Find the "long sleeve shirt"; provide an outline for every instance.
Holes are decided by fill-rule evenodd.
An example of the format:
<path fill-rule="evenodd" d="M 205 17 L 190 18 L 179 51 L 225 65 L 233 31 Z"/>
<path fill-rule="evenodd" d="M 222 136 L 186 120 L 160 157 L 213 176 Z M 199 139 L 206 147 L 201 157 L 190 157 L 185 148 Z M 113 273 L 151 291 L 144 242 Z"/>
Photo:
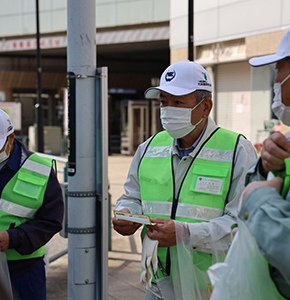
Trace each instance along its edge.
<path fill-rule="evenodd" d="M 212 238 L 218 240 L 224 249 L 228 249 L 230 241 L 230 234 L 231 226 L 236 223 L 241 194 L 244 188 L 245 176 L 249 167 L 257 158 L 254 148 L 249 141 L 241 137 L 238 143 L 234 165 L 231 188 L 229 192 L 228 203 L 226 204 L 223 216 L 213 219 L 209 222 L 193 223 L 188 223 L 190 235 L 190 244 L 195 250 L 211 253 Z M 126 182 L 124 186 L 125 192 L 117 201 L 116 209 L 128 208 L 133 213 L 142 213 L 142 205 L 140 191 L 140 187 L 138 179 L 138 166 L 143 153 L 151 139 L 150 138 L 140 145 L 137 150 L 131 164 Z M 174 160 L 174 167 L 175 189 L 177 193 L 188 168 L 203 143 L 217 127 L 213 120 L 209 118 L 206 129 L 198 143 L 190 154 L 180 159 L 178 154 L 178 150 L 175 145 L 175 141 L 173 141 L 172 148 L 172 153 Z M 217 235 L 213 238 L 210 233 L 212 227 Z"/>
<path fill-rule="evenodd" d="M 62 229 L 63 210 L 64 209 L 61 189 L 54 171 L 52 168 L 49 178 L 42 205 L 36 213 L 34 219 L 22 224 L 17 227 L 9 229 L 9 233 L 10 241 L 9 248 L 17 250 L 21 255 L 29 254 L 46 244 L 52 237 L 56 233 Z M 0 194 L 2 194 L 3 189 L 10 179 L 15 175 L 26 158 L 33 153 L 26 150 L 20 142 L 15 140 L 14 145 L 14 149 L 6 164 L 0 169 Z M 14 261 L 8 261 L 8 264 L 11 278 L 14 278 L 20 275 L 38 263 L 41 258 L 32 258 L 34 259 L 29 259 Z"/>
<path fill-rule="evenodd" d="M 268 262 L 270 266 L 270 274 L 281 294 L 288 298 L 290 298 L 290 217 L 290 190 L 284 200 L 275 188 L 268 186 L 264 186 L 256 189 L 248 195 L 241 209 L 239 216 L 245 223 L 254 237 L 255 237 L 261 252 Z M 259 167 L 261 163 L 261 159 L 259 159 L 250 168 L 247 175 L 247 184 L 254 181 L 267 180 L 259 172 Z M 290 142 L 290 132 L 286 136 Z"/>

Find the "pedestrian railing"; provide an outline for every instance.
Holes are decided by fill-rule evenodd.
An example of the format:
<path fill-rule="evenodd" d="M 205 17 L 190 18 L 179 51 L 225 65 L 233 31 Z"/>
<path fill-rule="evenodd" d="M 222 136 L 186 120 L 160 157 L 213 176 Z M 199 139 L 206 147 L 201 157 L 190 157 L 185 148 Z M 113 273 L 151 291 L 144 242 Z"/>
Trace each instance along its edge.
<path fill-rule="evenodd" d="M 59 232 L 60 236 L 64 238 L 68 238 L 68 234 L 66 230 L 68 223 L 68 212 L 67 214 L 68 206 L 67 207 L 68 201 L 67 196 L 68 180 L 67 169 L 68 159 L 65 157 L 56 156 L 48 154 L 37 152 L 35 153 L 38 154 L 38 155 L 44 157 L 52 159 L 56 161 L 57 172 L 57 176 L 62 190 L 64 205 L 64 210 L 63 229 Z M 108 194 L 109 198 L 109 222 L 108 226 L 109 232 L 109 237 L 108 241 L 109 245 L 108 248 L 110 252 L 111 248 L 111 197 L 110 193 Z M 52 262 L 66 254 L 67 254 L 68 250 L 69 249 L 65 249 L 54 255 L 50 257 L 49 258 L 49 262 Z"/>
<path fill-rule="evenodd" d="M 66 238 L 68 237 L 67 230 L 66 232 L 67 224 L 67 193 L 66 193 L 68 185 L 67 166 L 68 159 L 65 157 L 61 157 L 47 154 L 38 152 L 36 152 L 37 155 L 48 158 L 52 159 L 56 162 L 57 174 L 58 179 L 62 190 L 63 199 L 64 203 L 64 214 L 62 230 L 59 233 L 61 237 Z M 59 252 L 48 258 L 49 262 L 50 263 L 61 257 L 66 254 L 67 254 L 68 250 L 68 248 L 65 249 Z"/>

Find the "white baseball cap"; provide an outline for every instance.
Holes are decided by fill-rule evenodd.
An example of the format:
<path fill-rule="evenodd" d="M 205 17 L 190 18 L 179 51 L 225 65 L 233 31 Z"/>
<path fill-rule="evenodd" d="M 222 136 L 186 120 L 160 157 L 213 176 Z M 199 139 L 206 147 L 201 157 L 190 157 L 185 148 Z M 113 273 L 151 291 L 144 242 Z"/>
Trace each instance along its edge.
<path fill-rule="evenodd" d="M 9 116 L 4 110 L 0 109 L 0 149 L 2 149 L 5 143 L 7 138 L 10 134 L 14 132 L 14 128 L 11 120 Z"/>
<path fill-rule="evenodd" d="M 267 55 L 258 57 L 254 57 L 249 60 L 249 64 L 255 67 L 266 65 L 277 62 L 284 59 L 288 57 L 290 57 L 290 27 L 283 36 L 281 40 L 276 53 L 274 54 Z"/>
<path fill-rule="evenodd" d="M 187 60 L 178 62 L 171 65 L 165 70 L 161 76 L 160 81 L 160 85 L 156 87 L 151 87 L 146 90 L 144 94 L 146 98 L 156 98 L 162 90 L 167 93 L 176 96 L 180 96 L 189 94 L 197 90 L 204 90 L 212 92 L 212 85 L 211 80 L 207 71 L 200 65 L 198 63 Z"/>

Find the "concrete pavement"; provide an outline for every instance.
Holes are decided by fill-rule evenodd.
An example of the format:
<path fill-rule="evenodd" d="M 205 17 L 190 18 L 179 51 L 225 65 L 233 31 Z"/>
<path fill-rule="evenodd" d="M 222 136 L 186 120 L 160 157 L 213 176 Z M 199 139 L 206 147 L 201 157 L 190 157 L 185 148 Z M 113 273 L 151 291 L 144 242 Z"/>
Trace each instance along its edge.
<path fill-rule="evenodd" d="M 139 283 L 140 273 L 140 265 L 142 249 L 140 239 L 140 232 L 137 232 L 134 236 L 124 237 L 118 234 L 112 228 L 112 248 L 108 255 L 109 259 L 108 266 L 109 264 L 108 293 L 108 300 L 123 299 L 144 299 L 145 292 L 144 287 Z M 47 275 L 47 300 L 63 300 L 67 299 L 67 254 L 49 264 Z M 108 163 L 109 181 L 110 185 L 111 203 L 111 210 L 115 209 L 116 200 L 123 192 L 123 185 L 126 179 L 129 167 L 133 156 L 112 155 L 114 156 L 109 156 Z M 49 257 L 62 250 L 67 248 L 67 240 L 57 235 L 49 242 Z"/>

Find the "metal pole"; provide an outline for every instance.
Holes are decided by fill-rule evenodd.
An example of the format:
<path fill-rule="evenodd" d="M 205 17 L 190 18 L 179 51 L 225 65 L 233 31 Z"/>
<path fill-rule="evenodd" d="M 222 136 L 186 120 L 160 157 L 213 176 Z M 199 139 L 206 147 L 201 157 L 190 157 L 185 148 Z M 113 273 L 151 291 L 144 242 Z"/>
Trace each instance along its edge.
<path fill-rule="evenodd" d="M 188 0 L 188 59 L 191 61 L 195 60 L 194 59 L 194 0 Z"/>
<path fill-rule="evenodd" d="M 68 239 L 68 299 L 77 299 L 96 300 L 96 205 L 97 201 L 96 188 L 96 174 L 95 170 L 96 162 L 96 150 L 95 141 L 96 137 L 95 120 L 95 83 L 96 59 L 96 49 L 95 0 L 80 1 L 76 0 L 67 0 L 67 15 L 68 25 L 67 37 L 68 45 L 67 49 L 68 69 L 69 130 L 68 145 Z"/>
<path fill-rule="evenodd" d="M 97 295 L 97 300 L 104 300 L 108 299 L 108 252 L 109 220 L 109 206 L 108 183 L 108 71 L 107 67 L 97 68 L 97 73 L 98 77 L 96 81 L 96 91 L 97 99 L 96 116 L 97 139 L 96 143 L 97 153 L 96 151 L 97 162 L 96 167 L 97 191 L 99 195 L 99 200 L 97 204 L 97 263 L 96 267 L 97 277 L 96 291 Z"/>
<path fill-rule="evenodd" d="M 36 0 L 36 31 L 37 51 L 36 55 L 37 69 L 37 99 L 35 107 L 36 109 L 36 113 L 37 135 L 37 151 L 43 153 L 44 151 L 43 129 L 42 105 L 41 96 L 41 73 L 42 71 L 40 65 L 40 44 L 39 23 L 39 2 L 40 1 Z"/>

